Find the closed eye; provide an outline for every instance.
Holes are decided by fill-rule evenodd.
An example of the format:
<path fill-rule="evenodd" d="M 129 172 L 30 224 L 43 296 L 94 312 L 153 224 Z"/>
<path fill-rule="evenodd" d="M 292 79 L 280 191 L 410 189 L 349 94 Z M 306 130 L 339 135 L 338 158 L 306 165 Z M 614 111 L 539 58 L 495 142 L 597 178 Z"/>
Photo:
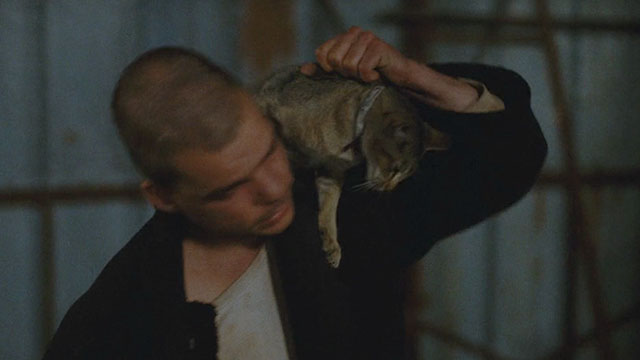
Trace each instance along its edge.
<path fill-rule="evenodd" d="M 222 201 L 230 198 L 233 193 L 233 191 L 242 185 L 248 183 L 251 179 L 249 175 L 228 185 L 210 192 L 201 198 L 204 202 L 218 201 Z M 258 166 L 259 166 L 270 158 L 274 154 L 280 143 L 278 137 L 274 135 L 268 150 L 259 162 Z"/>

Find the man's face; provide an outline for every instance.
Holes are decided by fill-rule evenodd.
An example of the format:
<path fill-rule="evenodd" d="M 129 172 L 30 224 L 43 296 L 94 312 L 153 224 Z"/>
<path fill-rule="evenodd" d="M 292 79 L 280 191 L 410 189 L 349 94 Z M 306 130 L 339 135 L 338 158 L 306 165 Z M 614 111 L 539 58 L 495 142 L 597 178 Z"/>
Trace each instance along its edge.
<path fill-rule="evenodd" d="M 209 236 L 224 238 L 229 238 L 276 234 L 286 229 L 293 219 L 294 209 L 291 190 L 293 179 L 285 149 L 277 136 L 271 123 L 263 116 L 250 98 L 243 93 L 240 100 L 242 121 L 234 139 L 221 150 L 214 152 L 191 150 L 180 152 L 173 159 L 175 167 L 182 175 L 182 180 L 172 194 L 172 200 L 175 205 L 175 210 L 180 212 Z"/>

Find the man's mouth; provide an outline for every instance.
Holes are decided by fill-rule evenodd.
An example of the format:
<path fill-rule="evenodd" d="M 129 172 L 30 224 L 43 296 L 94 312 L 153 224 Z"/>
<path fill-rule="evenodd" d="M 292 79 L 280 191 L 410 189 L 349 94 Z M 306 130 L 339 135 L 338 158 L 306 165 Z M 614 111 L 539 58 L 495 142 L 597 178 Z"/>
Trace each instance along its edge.
<path fill-rule="evenodd" d="M 279 222 L 284 216 L 287 212 L 290 206 L 288 201 L 284 200 L 271 211 L 266 215 L 262 217 L 260 223 L 264 226 L 268 226 Z"/>

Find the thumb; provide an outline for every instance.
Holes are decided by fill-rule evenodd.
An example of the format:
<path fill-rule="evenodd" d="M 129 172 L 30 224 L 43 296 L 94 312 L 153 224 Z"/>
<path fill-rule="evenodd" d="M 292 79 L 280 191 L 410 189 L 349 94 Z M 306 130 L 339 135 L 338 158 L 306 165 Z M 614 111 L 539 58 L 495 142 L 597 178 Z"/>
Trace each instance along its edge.
<path fill-rule="evenodd" d="M 309 76 L 313 75 L 316 71 L 317 67 L 316 64 L 312 63 L 304 63 L 300 68 L 300 72 L 305 75 Z"/>

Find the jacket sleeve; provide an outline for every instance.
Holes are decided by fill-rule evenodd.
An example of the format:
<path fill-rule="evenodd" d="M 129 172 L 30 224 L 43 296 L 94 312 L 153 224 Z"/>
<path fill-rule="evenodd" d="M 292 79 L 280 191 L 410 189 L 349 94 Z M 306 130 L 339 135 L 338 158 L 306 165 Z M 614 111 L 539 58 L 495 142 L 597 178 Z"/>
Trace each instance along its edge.
<path fill-rule="evenodd" d="M 534 183 L 546 157 L 547 145 L 530 106 L 530 90 L 526 82 L 514 72 L 501 68 L 475 64 L 444 64 L 431 66 L 437 70 L 451 76 L 477 80 L 505 103 L 505 110 L 486 113 L 457 113 L 436 109 L 421 103 L 416 103 L 419 113 L 430 125 L 450 135 L 452 140 L 450 150 L 427 153 L 421 161 L 419 170 L 388 195 L 379 196 L 377 200 L 363 200 L 362 196 L 345 194 L 344 212 L 356 211 L 353 206 L 375 208 L 375 216 L 371 211 L 367 228 L 376 229 L 363 237 L 351 236 L 344 252 L 364 248 L 371 239 L 378 236 L 381 250 L 375 257 L 387 257 L 404 264 L 418 260 L 439 240 L 469 227 L 510 206 L 527 193 Z M 345 215 L 343 222 L 354 220 Z"/>

